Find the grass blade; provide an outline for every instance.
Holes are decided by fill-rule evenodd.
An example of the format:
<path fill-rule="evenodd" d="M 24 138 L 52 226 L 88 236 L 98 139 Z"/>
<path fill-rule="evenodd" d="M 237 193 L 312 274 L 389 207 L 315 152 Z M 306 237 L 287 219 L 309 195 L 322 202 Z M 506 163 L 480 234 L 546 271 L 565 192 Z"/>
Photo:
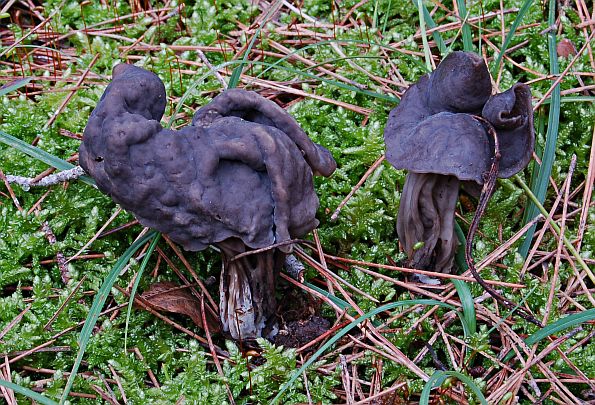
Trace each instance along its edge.
<path fill-rule="evenodd" d="M 548 325 L 526 339 L 525 342 L 529 345 L 535 344 L 550 335 L 555 334 L 561 331 L 583 323 L 595 320 L 595 308 L 589 310 L 569 315 L 556 321 L 553 323 Z"/>
<path fill-rule="evenodd" d="M 434 388 L 439 386 L 450 376 L 458 379 L 471 389 L 481 404 L 487 405 L 488 403 L 480 389 L 470 377 L 461 373 L 454 371 L 436 371 L 427 382 L 420 396 L 420 405 L 428 405 L 429 401 L 430 391 Z"/>
<path fill-rule="evenodd" d="M 542 163 L 538 170 L 538 174 L 536 183 L 532 185 L 531 190 L 542 205 L 546 196 L 549 180 L 555 156 L 558 135 L 560 111 L 560 86 L 558 83 L 555 87 L 551 95 L 551 102 L 549 113 L 547 131 L 544 152 L 542 158 Z M 556 30 L 551 30 L 548 34 L 548 46 L 550 65 L 550 72 L 552 76 L 557 77 L 559 70 L 558 59 L 556 45 Z M 523 258 L 526 258 L 531 245 L 536 226 L 534 226 L 529 229 L 521 246 L 519 251 Z M 528 204 L 525 214 L 523 225 L 531 221 L 538 214 L 538 207 L 532 202 Z M 550 0 L 548 22 L 550 26 L 554 26 L 556 19 L 556 4 L 555 0 Z"/>
<path fill-rule="evenodd" d="M 257 39 L 261 32 L 263 26 L 267 23 L 269 19 L 274 13 L 277 9 L 277 5 L 282 2 L 279 0 L 275 4 L 271 4 L 266 14 L 256 30 L 247 48 L 244 53 L 243 57 L 239 66 L 234 69 L 231 76 L 228 84 L 228 88 L 235 88 L 238 84 L 243 70 L 245 66 L 248 61 L 248 58 Z"/>
<path fill-rule="evenodd" d="M 29 389 L 8 381 L 0 379 L 0 386 L 5 387 L 14 391 L 44 405 L 56 405 L 58 403 L 36 392 Z"/>
<path fill-rule="evenodd" d="M 392 2 L 392 0 L 389 0 L 387 7 L 387 10 L 384 17 L 382 32 L 383 36 L 385 35 L 387 23 L 388 21 L 389 12 L 391 8 Z"/>
<path fill-rule="evenodd" d="M 68 170 L 74 168 L 75 166 L 41 149 L 31 145 L 0 130 L 0 142 L 12 147 L 20 151 L 59 170 Z M 95 181 L 91 178 L 87 176 L 81 176 L 78 180 L 95 187 Z"/>
<path fill-rule="evenodd" d="M 439 31 L 436 30 L 432 32 L 432 36 L 436 44 L 441 55 L 444 57 L 448 52 L 445 42 L 443 40 Z M 436 28 L 436 25 L 426 6 L 422 1 L 421 5 L 423 10 L 423 14 L 425 22 L 430 29 Z M 417 0 L 413 0 L 413 3 L 419 6 Z"/>
<path fill-rule="evenodd" d="M 253 36 L 244 54 L 239 66 L 236 67 L 233 72 L 228 83 L 228 89 L 236 88 L 239 83 L 240 78 L 244 68 L 248 60 L 248 57 L 256 41 L 256 39 L 261 32 L 262 24 L 260 24 Z M 263 24 L 268 20 L 268 17 L 274 7 L 271 8 L 265 17 Z"/>
<path fill-rule="evenodd" d="M 540 342 L 549 336 L 583 323 L 595 320 L 595 308 L 569 315 L 554 322 L 544 327 L 524 340 L 525 343 L 529 346 Z M 505 362 L 510 360 L 515 353 L 511 351 L 504 357 L 503 361 Z"/>
<path fill-rule="evenodd" d="M 327 291 L 320 288 L 308 282 L 304 282 L 302 283 L 311 289 L 328 298 L 336 305 L 340 308 L 343 309 L 349 309 L 354 310 L 352 306 L 347 302 L 332 294 Z"/>
<path fill-rule="evenodd" d="M 19 88 L 24 86 L 29 83 L 32 79 L 32 77 L 25 77 L 27 78 L 23 78 L 15 80 L 6 84 L 1 87 L 0 88 L 0 97 L 1 97 Z"/>
<path fill-rule="evenodd" d="M 127 353 L 127 345 L 128 329 L 130 317 L 134 300 L 139 283 L 143 273 L 154 250 L 159 240 L 160 240 L 161 234 L 157 233 L 156 237 L 152 241 L 148 248 L 141 264 L 136 278 L 131 289 L 127 311 L 125 325 L 124 352 Z"/>
<path fill-rule="evenodd" d="M 45 151 L 29 144 L 2 131 L 0 131 L 0 142 L 12 147 L 20 151 L 59 170 L 65 170 L 72 169 L 74 165 L 48 153 Z"/>
<path fill-rule="evenodd" d="M 103 282 L 101 287 L 94 299 L 88 315 L 78 338 L 79 348 L 76 359 L 68 379 L 68 380 L 59 404 L 64 404 L 71 390 L 84 354 L 94 327 L 98 319 L 104 304 L 108 297 L 112 287 L 120 273 L 124 267 L 135 253 L 139 249 L 146 243 L 157 236 L 158 232 L 151 230 L 145 235 L 134 242 L 118 260 Z"/>
<path fill-rule="evenodd" d="M 595 103 L 595 96 L 566 96 L 560 98 L 560 102 L 562 103 L 577 102 L 582 102 Z M 551 99 L 547 99 L 541 104 L 551 104 Z"/>
<path fill-rule="evenodd" d="M 422 39 L 423 47 L 425 58 L 426 68 L 428 72 L 432 71 L 431 52 L 428 42 L 425 24 L 425 17 L 423 11 L 423 4 L 422 0 L 417 0 L 418 12 L 420 28 Z"/>
<path fill-rule="evenodd" d="M 504 55 L 510 43 L 522 21 L 525 15 L 528 11 L 533 3 L 533 0 L 525 0 L 514 21 L 507 35 L 506 36 L 499 53 L 494 62 L 492 69 L 492 75 L 495 76 L 499 69 Z"/>
<path fill-rule="evenodd" d="M 467 337 L 477 332 L 476 313 L 472 294 L 467 283 L 461 280 L 452 280 L 453 283 L 459 295 L 463 311 L 464 327 Z M 455 220 L 455 233 L 460 243 L 460 245 L 456 253 L 455 260 L 460 269 L 464 272 L 469 268 L 465 260 L 463 247 L 466 243 L 466 238 L 464 233 L 459 224 Z"/>
<path fill-rule="evenodd" d="M 456 289 L 460 299 L 462 308 L 463 315 L 462 319 L 464 320 L 463 325 L 467 325 L 464 327 L 467 336 L 475 333 L 477 329 L 476 322 L 476 314 L 475 310 L 473 297 L 467 283 L 461 280 L 452 279 L 452 282 Z"/>
<path fill-rule="evenodd" d="M 461 20 L 462 28 L 463 49 L 468 52 L 473 52 L 473 42 L 471 30 L 469 25 L 466 20 L 469 18 L 469 14 L 467 10 L 465 0 L 457 0 L 457 4 L 459 15 L 459 19 Z"/>
<path fill-rule="evenodd" d="M 455 307 L 440 301 L 431 299 L 416 299 L 414 300 L 407 300 L 399 301 L 383 305 L 372 310 L 348 324 L 330 339 L 305 362 L 298 370 L 293 372 L 292 377 L 285 383 L 281 386 L 279 391 L 275 397 L 271 402 L 271 404 L 275 404 L 280 401 L 284 393 L 303 373 L 314 362 L 329 348 L 342 337 L 358 325 L 376 315 L 382 312 L 399 307 L 413 305 L 436 305 L 457 311 Z"/>
<path fill-rule="evenodd" d="M 464 251 L 464 247 L 466 243 L 466 237 L 461 227 L 456 220 L 454 223 L 454 230 L 460 245 L 456 252 L 455 259 L 456 263 L 463 272 L 468 270 L 468 266 L 465 259 Z"/>
<path fill-rule="evenodd" d="M 239 83 L 240 77 L 246 62 L 247 61 L 243 60 L 240 62 L 240 66 L 237 66 L 233 71 L 228 83 L 228 88 L 231 89 L 236 87 Z"/>

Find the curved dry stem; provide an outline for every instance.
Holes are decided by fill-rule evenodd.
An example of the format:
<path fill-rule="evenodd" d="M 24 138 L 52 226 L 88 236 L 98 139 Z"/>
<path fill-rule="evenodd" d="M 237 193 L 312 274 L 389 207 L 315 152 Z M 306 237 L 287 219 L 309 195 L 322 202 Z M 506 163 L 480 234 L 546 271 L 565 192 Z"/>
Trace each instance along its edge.
<path fill-rule="evenodd" d="M 223 331 L 229 333 L 233 339 L 240 341 L 252 341 L 259 337 L 273 337 L 277 331 L 275 314 L 277 305 L 275 297 L 275 289 L 276 279 L 286 255 L 277 249 L 267 250 L 256 254 L 240 257 L 236 257 L 247 250 L 246 246 L 240 241 L 236 239 L 230 239 L 217 244 L 221 251 L 223 263 L 220 285 L 220 314 Z"/>
<path fill-rule="evenodd" d="M 486 120 L 475 115 L 475 118 L 483 124 L 488 133 L 494 138 L 494 157 L 489 171 L 485 176 L 485 180 L 476 211 L 470 226 L 465 247 L 465 259 L 470 271 L 478 283 L 498 302 L 510 310 L 515 312 L 524 319 L 540 327 L 544 327 L 535 317 L 526 310 L 513 302 L 507 299 L 490 287 L 481 277 L 475 267 L 472 251 L 473 240 L 479 225 L 480 220 L 484 213 L 495 188 L 498 175 L 499 162 L 501 157 L 498 139 L 496 132 L 492 125 Z"/>

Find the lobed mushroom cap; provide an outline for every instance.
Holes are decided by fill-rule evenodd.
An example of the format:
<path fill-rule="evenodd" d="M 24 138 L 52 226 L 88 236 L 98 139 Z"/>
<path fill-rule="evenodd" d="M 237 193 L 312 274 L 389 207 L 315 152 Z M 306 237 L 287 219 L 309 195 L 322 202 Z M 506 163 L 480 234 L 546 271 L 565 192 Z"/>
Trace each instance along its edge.
<path fill-rule="evenodd" d="M 300 149 L 305 159 L 316 175 L 330 176 L 336 170 L 336 163 L 328 150 L 312 142 L 294 118 L 274 102 L 266 99 L 254 92 L 237 89 L 230 89 L 214 98 L 211 102 L 197 111 L 193 120 L 193 125 L 207 126 L 219 119 L 226 117 L 238 117 L 244 120 L 276 128 L 284 132 Z"/>
<path fill-rule="evenodd" d="M 492 96 L 485 105 L 482 111 L 482 116 L 494 126 L 498 135 L 501 156 L 499 168 L 499 177 L 506 178 L 510 177 L 524 168 L 530 161 L 533 153 L 535 140 L 533 120 L 533 111 L 531 101 L 531 92 L 528 85 L 521 83 L 517 83 L 507 91 Z"/>
<path fill-rule="evenodd" d="M 403 132 L 399 138 L 400 146 L 389 151 L 389 147 L 387 143 L 387 159 L 398 169 L 404 169 L 418 173 L 431 173 L 456 176 L 459 180 L 470 180 L 483 183 L 482 174 L 489 169 L 492 152 L 489 139 L 482 124 L 469 114 L 441 112 L 425 119 L 416 126 L 414 131 Z"/>
<path fill-rule="evenodd" d="M 198 250 L 228 239 L 238 239 L 251 248 L 260 248 L 301 236 L 315 228 L 318 223 L 315 217 L 318 204 L 312 181 L 313 170 L 326 174 L 331 174 L 336 165 L 328 151 L 310 140 L 289 115 L 274 103 L 251 92 L 236 90 L 224 93 L 213 100 L 212 105 L 229 107 L 218 115 L 204 114 L 209 108 L 199 110 L 192 124 L 178 131 L 164 130 L 159 122 L 165 107 L 165 90 L 157 75 L 131 65 L 118 65 L 114 70 L 114 77 L 92 114 L 84 133 L 84 139 L 79 151 L 80 165 L 96 180 L 98 188 L 135 215 L 141 224 L 151 227 L 165 234 L 188 250 Z M 292 124 L 290 134 L 284 126 L 269 125 L 276 122 Z"/>
<path fill-rule="evenodd" d="M 457 51 L 449 53 L 430 76 L 429 90 L 427 94 L 427 105 L 433 113 L 445 111 L 467 113 L 480 113 L 483 106 L 492 94 L 492 87 L 489 72 L 482 58 L 474 53 Z"/>
<path fill-rule="evenodd" d="M 494 142 L 485 128 L 473 115 L 480 115 L 494 126 L 498 137 L 501 154 L 499 177 L 510 177 L 528 164 L 534 147 L 534 137 L 530 90 L 527 85 L 519 83 L 506 92 L 491 96 L 491 83 L 488 68 L 479 56 L 466 52 L 453 52 L 442 61 L 434 72 L 424 76 L 406 91 L 399 105 L 391 111 L 384 133 L 387 160 L 396 168 L 421 173 L 430 173 L 452 175 L 463 181 L 474 181 L 483 185 L 483 175 L 488 170 L 494 155 Z"/>
<path fill-rule="evenodd" d="M 165 87 L 157 75 L 133 65 L 119 64 L 113 70 L 113 78 L 91 114 L 84 132 L 84 139 L 79 149 L 79 162 L 82 168 L 95 179 L 98 187 L 102 191 L 111 195 L 110 190 L 117 188 L 112 178 L 118 183 L 122 176 L 127 177 L 131 176 L 129 164 L 122 151 L 127 151 L 131 145 L 142 143 L 158 132 L 163 130 L 159 122 L 165 110 L 166 100 Z M 114 173 L 116 169 L 120 171 L 126 170 L 126 174 L 121 175 Z"/>

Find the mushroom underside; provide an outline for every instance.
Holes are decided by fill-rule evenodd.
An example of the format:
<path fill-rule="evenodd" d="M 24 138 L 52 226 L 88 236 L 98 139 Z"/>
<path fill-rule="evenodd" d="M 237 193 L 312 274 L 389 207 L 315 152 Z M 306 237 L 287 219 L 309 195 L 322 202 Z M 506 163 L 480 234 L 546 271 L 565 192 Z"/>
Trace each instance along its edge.
<path fill-rule="evenodd" d="M 410 260 L 409 265 L 413 268 L 446 273 L 450 273 L 453 267 L 454 257 L 457 246 L 457 240 L 454 231 L 454 220 L 455 208 L 459 192 L 459 180 L 454 176 L 426 173 L 408 172 L 402 194 L 397 221 L 397 232 L 401 243 Z"/>
<path fill-rule="evenodd" d="M 276 279 L 285 257 L 284 253 L 278 249 L 273 249 L 251 254 L 234 259 L 238 255 L 250 251 L 239 239 L 230 239 L 217 244 L 221 251 L 223 266 L 220 282 L 220 315 L 223 332 L 229 333 L 233 339 L 240 341 L 252 341 L 259 337 L 273 338 L 277 332 L 276 312 L 277 306 L 275 295 Z"/>

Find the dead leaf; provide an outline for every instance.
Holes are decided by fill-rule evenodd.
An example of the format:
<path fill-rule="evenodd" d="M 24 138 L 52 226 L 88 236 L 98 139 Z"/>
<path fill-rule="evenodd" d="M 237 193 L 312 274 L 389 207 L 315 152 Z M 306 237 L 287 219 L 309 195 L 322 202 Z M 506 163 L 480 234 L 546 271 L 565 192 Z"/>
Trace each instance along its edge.
<path fill-rule="evenodd" d="M 565 58 L 576 55 L 577 51 L 575 46 L 571 40 L 565 38 L 561 40 L 560 40 L 557 45 L 557 52 L 558 56 Z"/>
<path fill-rule="evenodd" d="M 149 305 L 155 309 L 160 311 L 186 315 L 191 318 L 196 325 L 203 328 L 203 324 L 200 300 L 191 293 L 188 288 L 177 284 L 173 282 L 166 281 L 152 284 L 150 289 L 144 292 L 141 296 Z M 206 318 L 210 332 L 215 333 L 220 331 L 219 320 L 207 311 Z"/>

